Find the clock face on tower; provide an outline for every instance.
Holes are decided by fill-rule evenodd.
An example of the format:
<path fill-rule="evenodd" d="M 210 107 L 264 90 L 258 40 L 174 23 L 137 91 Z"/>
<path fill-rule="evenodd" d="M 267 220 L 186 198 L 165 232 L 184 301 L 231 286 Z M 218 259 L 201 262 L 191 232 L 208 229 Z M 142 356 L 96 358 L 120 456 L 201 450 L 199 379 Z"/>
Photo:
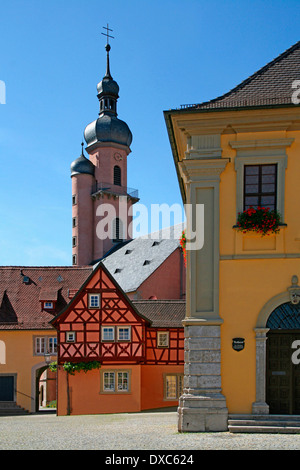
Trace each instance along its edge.
<path fill-rule="evenodd" d="M 117 153 L 117 151 L 114 155 L 114 159 L 117 161 L 121 161 L 123 158 L 120 153 Z"/>

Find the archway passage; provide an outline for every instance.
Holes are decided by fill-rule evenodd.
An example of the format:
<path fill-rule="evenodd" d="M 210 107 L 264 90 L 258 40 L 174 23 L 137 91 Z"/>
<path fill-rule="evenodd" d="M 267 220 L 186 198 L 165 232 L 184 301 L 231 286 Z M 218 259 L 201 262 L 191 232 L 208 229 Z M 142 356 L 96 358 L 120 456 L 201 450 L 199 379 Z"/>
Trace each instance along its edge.
<path fill-rule="evenodd" d="M 50 407 L 53 412 L 56 408 L 56 374 L 49 370 L 48 366 L 44 366 L 36 370 L 36 399 L 35 410 L 36 412 L 47 409 Z"/>
<path fill-rule="evenodd" d="M 300 304 L 294 305 L 288 302 L 276 308 L 271 314 L 268 319 L 266 327 L 270 329 L 267 336 L 266 392 L 266 400 L 269 406 L 269 410 L 270 414 L 300 414 L 300 366 L 294 358 L 299 346 L 295 346 L 295 341 L 300 341 Z"/>

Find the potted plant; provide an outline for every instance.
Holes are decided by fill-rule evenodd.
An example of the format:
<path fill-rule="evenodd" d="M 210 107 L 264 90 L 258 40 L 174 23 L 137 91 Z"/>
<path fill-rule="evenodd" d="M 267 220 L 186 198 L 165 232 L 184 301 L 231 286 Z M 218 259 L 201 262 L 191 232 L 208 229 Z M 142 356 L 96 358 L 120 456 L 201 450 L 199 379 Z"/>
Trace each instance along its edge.
<path fill-rule="evenodd" d="M 256 232 L 262 236 L 279 233 L 280 219 L 281 218 L 279 212 L 276 210 L 271 210 L 268 208 L 258 206 L 257 208 L 251 207 L 246 210 L 242 212 L 238 213 L 237 225 L 234 227 L 236 228 L 244 233 L 250 232 Z"/>

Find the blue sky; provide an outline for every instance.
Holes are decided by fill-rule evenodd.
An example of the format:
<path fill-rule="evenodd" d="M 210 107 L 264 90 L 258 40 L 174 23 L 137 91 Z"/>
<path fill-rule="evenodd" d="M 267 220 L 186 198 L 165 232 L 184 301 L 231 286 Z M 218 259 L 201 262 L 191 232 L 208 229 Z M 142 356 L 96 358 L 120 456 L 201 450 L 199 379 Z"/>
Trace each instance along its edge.
<path fill-rule="evenodd" d="M 111 41 L 111 73 L 119 85 L 118 117 L 128 123 L 133 135 L 133 141 L 128 166 L 128 186 L 139 189 L 141 202 L 150 209 L 151 204 L 182 204 L 181 198 L 163 114 L 164 110 L 211 99 L 228 91 L 299 40 L 300 8 L 299 0 L 292 1 L 266 0 L 257 1 L 231 0 L 108 0 L 0 0 L 0 79 L 6 85 L 6 104 L 0 104 L 0 265 L 71 265 L 71 190 L 70 163 L 80 155 L 84 128 L 98 116 L 97 83 L 104 77 L 106 60 L 104 27 L 108 23 L 114 37 Z"/>

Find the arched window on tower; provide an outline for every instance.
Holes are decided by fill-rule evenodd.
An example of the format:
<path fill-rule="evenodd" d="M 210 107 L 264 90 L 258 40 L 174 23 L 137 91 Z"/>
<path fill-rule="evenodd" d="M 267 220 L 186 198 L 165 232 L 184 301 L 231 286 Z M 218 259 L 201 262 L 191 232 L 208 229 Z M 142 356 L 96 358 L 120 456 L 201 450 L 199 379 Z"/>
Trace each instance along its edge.
<path fill-rule="evenodd" d="M 114 185 L 122 186 L 121 185 L 121 168 L 117 165 L 115 166 L 114 167 Z"/>
<path fill-rule="evenodd" d="M 113 220 L 113 228 L 112 226 L 113 232 L 113 242 L 118 242 L 123 240 L 123 227 L 122 220 L 118 217 Z"/>

